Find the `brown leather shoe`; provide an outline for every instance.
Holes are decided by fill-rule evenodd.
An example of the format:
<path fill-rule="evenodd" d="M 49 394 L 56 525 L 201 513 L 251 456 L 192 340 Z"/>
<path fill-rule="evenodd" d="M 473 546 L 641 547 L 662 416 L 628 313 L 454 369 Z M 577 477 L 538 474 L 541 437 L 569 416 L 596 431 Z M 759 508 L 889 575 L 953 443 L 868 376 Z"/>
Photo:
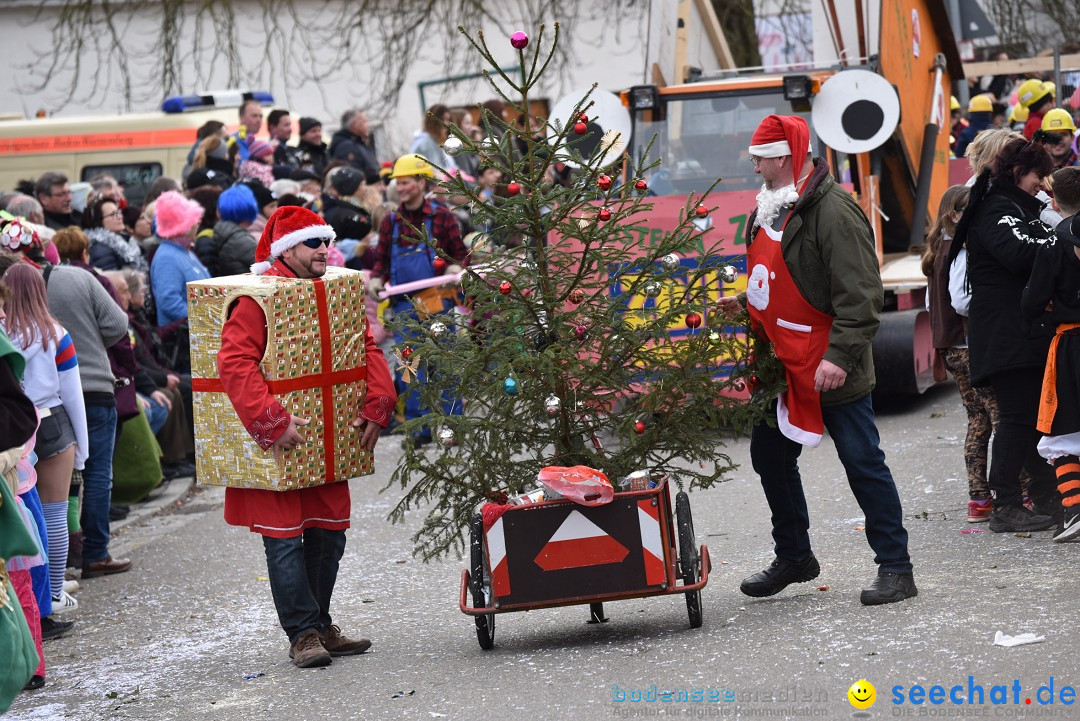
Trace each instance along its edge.
<path fill-rule="evenodd" d="M 310 631 L 300 636 L 290 650 L 290 656 L 297 667 L 302 668 L 322 667 L 328 665 L 332 662 L 331 655 L 323 646 L 318 631 Z"/>
<path fill-rule="evenodd" d="M 84 564 L 82 568 L 81 578 L 86 579 L 125 572 L 130 569 L 132 564 L 130 559 L 113 559 L 111 555 L 100 561 Z"/>
<path fill-rule="evenodd" d="M 343 635 L 338 625 L 332 625 L 319 634 L 323 646 L 330 655 L 335 657 L 362 654 L 371 647 L 371 641 L 367 639 L 351 639 Z"/>

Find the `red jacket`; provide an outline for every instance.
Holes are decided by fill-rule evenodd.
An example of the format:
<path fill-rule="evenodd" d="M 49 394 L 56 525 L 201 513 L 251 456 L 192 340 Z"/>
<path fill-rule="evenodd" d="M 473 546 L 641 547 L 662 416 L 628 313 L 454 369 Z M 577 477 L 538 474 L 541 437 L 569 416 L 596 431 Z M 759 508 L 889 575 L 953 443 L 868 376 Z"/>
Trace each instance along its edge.
<path fill-rule="evenodd" d="M 245 427 L 262 449 L 268 449 L 288 427 L 290 416 L 269 391 L 259 366 L 266 349 L 267 329 L 265 316 L 260 306 L 251 298 L 243 297 L 236 301 L 222 330 L 222 341 L 218 359 L 219 376 L 233 406 Z M 350 503 L 348 483 L 339 482 L 290 491 L 226 488 L 225 521 L 231 525 L 247 526 L 251 531 L 267 536 L 285 538 L 300 535 L 307 528 L 317 527 L 333 530 L 343 530 L 349 527 Z M 384 427 L 389 424 L 397 399 L 392 378 L 384 356 L 367 328 L 366 332 L 367 396 L 359 415 Z M 297 277 L 278 260 L 265 276 Z"/>

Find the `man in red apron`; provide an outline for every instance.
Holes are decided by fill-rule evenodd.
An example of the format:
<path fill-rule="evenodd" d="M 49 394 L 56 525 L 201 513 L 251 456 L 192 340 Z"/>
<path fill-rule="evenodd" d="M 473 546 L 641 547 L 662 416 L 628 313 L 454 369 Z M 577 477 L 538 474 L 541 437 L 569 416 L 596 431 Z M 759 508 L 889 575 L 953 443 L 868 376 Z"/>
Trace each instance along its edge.
<path fill-rule="evenodd" d="M 747 229 L 749 283 L 744 296 L 721 299 L 722 313 L 746 305 L 754 331 L 768 338 L 785 368 L 787 389 L 777 400 L 775 427 L 763 422 L 752 430 L 751 457 L 771 510 L 776 558 L 768 568 L 742 581 L 742 592 L 757 597 L 774 595 L 790 584 L 815 579 L 821 571 L 811 549 L 807 508 L 797 462 L 803 446 L 816 447 L 828 428 L 854 494 L 865 515 L 866 534 L 879 568 L 875 581 L 860 594 L 863 605 L 897 602 L 916 595 L 899 497 L 879 443 L 870 394 L 875 383 L 870 343 L 878 327 L 883 293 L 871 227 L 858 205 L 833 179 L 825 160 L 810 157 L 810 130 L 802 117 L 768 115 L 751 140 L 750 159 L 765 182 Z"/>
<path fill-rule="evenodd" d="M 279 620 L 290 641 L 293 664 L 303 668 L 328 665 L 332 657 L 364 653 L 371 645 L 367 639 L 348 639 L 332 621 L 328 610 L 345 544 L 345 531 L 349 526 L 351 506 L 348 483 L 340 482 L 288 491 L 226 488 L 224 515 L 227 524 L 247 527 L 263 536 L 271 589 Z M 290 415 L 271 394 L 259 367 L 267 346 L 267 320 L 257 301 L 243 296 L 233 304 L 223 330 L 218 362 L 221 381 L 241 421 L 262 449 L 290 449 L 306 441 L 303 427 L 310 421 Z M 282 207 L 270 217 L 259 242 L 252 271 L 269 276 L 292 278 L 319 278 L 325 273 L 327 249 L 335 236 L 333 229 L 311 211 L 298 207 Z M 389 424 L 396 397 L 388 365 L 368 329 L 365 334 L 368 390 L 364 404 L 353 424 L 359 429 L 361 445 L 373 450 L 382 428 Z"/>

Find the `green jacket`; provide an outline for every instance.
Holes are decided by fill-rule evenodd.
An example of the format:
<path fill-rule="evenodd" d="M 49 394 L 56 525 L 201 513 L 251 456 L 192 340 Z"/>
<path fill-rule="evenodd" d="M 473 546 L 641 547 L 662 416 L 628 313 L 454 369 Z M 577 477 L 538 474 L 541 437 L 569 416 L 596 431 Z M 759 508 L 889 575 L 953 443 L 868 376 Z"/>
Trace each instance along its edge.
<path fill-rule="evenodd" d="M 833 405 L 855 401 L 869 394 L 874 389 L 875 379 L 871 344 L 879 325 L 884 296 L 871 224 L 852 196 L 834 181 L 823 159 L 816 159 L 813 173 L 784 230 L 781 242 L 783 257 L 799 291 L 812 306 L 834 317 L 825 358 L 848 372 L 844 386 L 822 394 L 822 405 Z M 747 224 L 747 245 L 748 249 L 757 231 L 756 209 Z"/>

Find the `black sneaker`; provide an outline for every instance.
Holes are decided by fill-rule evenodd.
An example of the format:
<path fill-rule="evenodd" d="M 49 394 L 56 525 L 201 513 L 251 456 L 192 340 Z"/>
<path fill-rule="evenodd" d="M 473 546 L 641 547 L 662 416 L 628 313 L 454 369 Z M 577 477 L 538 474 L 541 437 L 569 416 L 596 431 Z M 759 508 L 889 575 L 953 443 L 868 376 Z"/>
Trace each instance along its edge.
<path fill-rule="evenodd" d="M 128 516 L 130 512 L 130 506 L 123 504 L 111 504 L 109 513 L 110 521 L 117 521 L 122 520 Z"/>
<path fill-rule="evenodd" d="M 765 597 L 774 595 L 793 583 L 807 582 L 817 577 L 820 573 L 820 567 L 814 555 L 811 554 L 801 562 L 795 563 L 779 558 L 774 559 L 769 567 L 743 580 L 740 586 L 741 593 L 753 597 Z"/>
<path fill-rule="evenodd" d="M 863 590 L 860 597 L 861 603 L 865 605 L 879 605 L 898 602 L 913 597 L 917 596 L 918 592 L 914 582 L 912 573 L 879 572 L 877 576 L 869 588 Z"/>
<path fill-rule="evenodd" d="M 1011 532 L 1023 532 L 1048 530 L 1056 524 L 1051 516 L 1037 514 L 1021 505 L 995 507 L 989 523 L 990 530 L 996 533 Z"/>
<path fill-rule="evenodd" d="M 75 621 L 61 621 L 55 620 L 50 617 L 41 618 L 41 634 L 43 640 L 58 638 L 72 629 L 75 625 Z"/>
<path fill-rule="evenodd" d="M 1053 539 L 1054 542 L 1068 542 L 1080 537 L 1080 509 L 1073 507 L 1066 509 L 1063 521 Z"/>

